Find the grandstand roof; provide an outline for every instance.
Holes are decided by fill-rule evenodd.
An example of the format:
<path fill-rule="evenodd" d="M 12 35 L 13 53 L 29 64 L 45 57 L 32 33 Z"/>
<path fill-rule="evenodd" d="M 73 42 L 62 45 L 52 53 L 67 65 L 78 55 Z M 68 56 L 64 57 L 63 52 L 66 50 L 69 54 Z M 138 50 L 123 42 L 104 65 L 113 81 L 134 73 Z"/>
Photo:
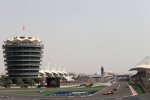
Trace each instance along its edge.
<path fill-rule="evenodd" d="M 135 70 L 146 69 L 150 69 L 150 65 L 145 65 L 147 64 L 143 65 L 140 65 L 130 69 L 130 71 Z"/>

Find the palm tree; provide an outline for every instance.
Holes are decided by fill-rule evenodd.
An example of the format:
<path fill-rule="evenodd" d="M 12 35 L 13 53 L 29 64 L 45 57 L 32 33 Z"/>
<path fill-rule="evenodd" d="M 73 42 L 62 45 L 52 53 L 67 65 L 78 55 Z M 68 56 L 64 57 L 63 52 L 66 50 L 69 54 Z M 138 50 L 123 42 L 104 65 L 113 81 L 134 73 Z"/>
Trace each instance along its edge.
<path fill-rule="evenodd" d="M 5 81 L 6 76 L 2 75 L 0 79 L 0 83 L 2 87 L 3 86 Z"/>
<path fill-rule="evenodd" d="M 12 81 L 13 80 L 8 77 L 7 76 L 4 80 L 4 87 L 11 87 Z"/>
<path fill-rule="evenodd" d="M 25 82 L 29 85 L 31 86 L 31 89 L 34 84 L 35 86 L 35 82 L 34 79 L 27 78 L 26 80 L 25 78 Z"/>
<path fill-rule="evenodd" d="M 23 78 L 16 78 L 15 81 L 16 84 L 21 87 L 25 84 L 24 83 L 22 79 Z"/>
<path fill-rule="evenodd" d="M 43 82 L 42 78 L 39 78 L 35 79 L 35 81 L 38 85 L 42 84 L 42 80 Z"/>
<path fill-rule="evenodd" d="M 0 86 L 2 86 L 3 88 L 4 82 L 2 78 L 1 77 L 0 80 Z"/>
<path fill-rule="evenodd" d="M 32 79 L 31 78 L 28 84 L 31 86 L 31 89 L 34 84 L 35 86 L 35 81 Z"/>
<path fill-rule="evenodd" d="M 2 75 L 0 79 L 0 84 L 5 87 L 10 87 L 12 83 L 12 79 L 11 79 L 7 76 Z"/>
<path fill-rule="evenodd" d="M 6 78 L 8 77 L 3 75 L 2 75 L 0 79 L 4 84 Z"/>
<path fill-rule="evenodd" d="M 3 82 L 4 87 L 10 87 L 12 83 L 12 79 L 10 79 L 10 78 L 6 76 L 2 76 L 1 78 L 2 84 Z"/>

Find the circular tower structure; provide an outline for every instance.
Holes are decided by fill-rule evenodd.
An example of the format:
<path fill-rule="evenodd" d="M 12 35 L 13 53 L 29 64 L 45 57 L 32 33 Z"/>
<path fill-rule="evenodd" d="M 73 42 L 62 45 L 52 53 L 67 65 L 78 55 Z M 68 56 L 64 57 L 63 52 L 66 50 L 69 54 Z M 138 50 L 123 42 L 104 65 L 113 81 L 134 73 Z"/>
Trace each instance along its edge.
<path fill-rule="evenodd" d="M 42 50 L 44 47 L 42 41 L 37 38 L 33 37 L 21 36 L 23 37 L 11 37 L 4 41 L 3 47 L 4 51 L 3 50 L 4 56 L 4 60 L 6 68 L 7 74 L 10 77 L 14 78 L 18 77 L 23 78 L 38 78 L 40 66 L 41 64 L 41 60 L 43 51 Z"/>

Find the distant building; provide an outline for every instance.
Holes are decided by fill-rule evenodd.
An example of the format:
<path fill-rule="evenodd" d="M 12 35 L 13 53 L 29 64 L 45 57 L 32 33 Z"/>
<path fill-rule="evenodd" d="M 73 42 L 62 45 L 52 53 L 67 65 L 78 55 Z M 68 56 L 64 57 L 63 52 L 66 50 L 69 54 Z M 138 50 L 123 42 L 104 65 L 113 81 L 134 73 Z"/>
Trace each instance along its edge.
<path fill-rule="evenodd" d="M 105 67 L 101 66 L 101 76 L 105 75 L 104 74 L 104 68 Z"/>
<path fill-rule="evenodd" d="M 20 37 L 11 37 L 4 41 L 3 47 L 4 59 L 5 65 L 7 68 L 6 67 L 7 75 L 10 77 L 15 78 L 19 77 L 24 78 L 37 78 L 39 74 L 39 72 L 41 60 L 42 55 L 43 51 L 42 52 L 43 46 L 42 41 L 37 38 L 33 37 L 22 36 Z"/>

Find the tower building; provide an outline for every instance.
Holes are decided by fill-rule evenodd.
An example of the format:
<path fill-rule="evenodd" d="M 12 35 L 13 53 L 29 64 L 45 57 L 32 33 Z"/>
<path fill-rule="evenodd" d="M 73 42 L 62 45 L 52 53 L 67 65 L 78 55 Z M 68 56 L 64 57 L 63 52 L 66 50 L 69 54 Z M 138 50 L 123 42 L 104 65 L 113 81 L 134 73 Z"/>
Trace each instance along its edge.
<path fill-rule="evenodd" d="M 14 78 L 18 77 L 23 78 L 37 78 L 39 74 L 39 71 L 41 63 L 42 60 L 41 60 L 43 52 L 42 50 L 44 47 L 42 41 L 40 39 L 33 37 L 22 36 L 20 37 L 11 37 L 4 41 L 3 48 L 4 60 L 6 68 L 7 74 L 10 77 Z"/>
<path fill-rule="evenodd" d="M 101 76 L 105 75 L 104 74 L 104 68 L 105 67 L 101 66 Z"/>

